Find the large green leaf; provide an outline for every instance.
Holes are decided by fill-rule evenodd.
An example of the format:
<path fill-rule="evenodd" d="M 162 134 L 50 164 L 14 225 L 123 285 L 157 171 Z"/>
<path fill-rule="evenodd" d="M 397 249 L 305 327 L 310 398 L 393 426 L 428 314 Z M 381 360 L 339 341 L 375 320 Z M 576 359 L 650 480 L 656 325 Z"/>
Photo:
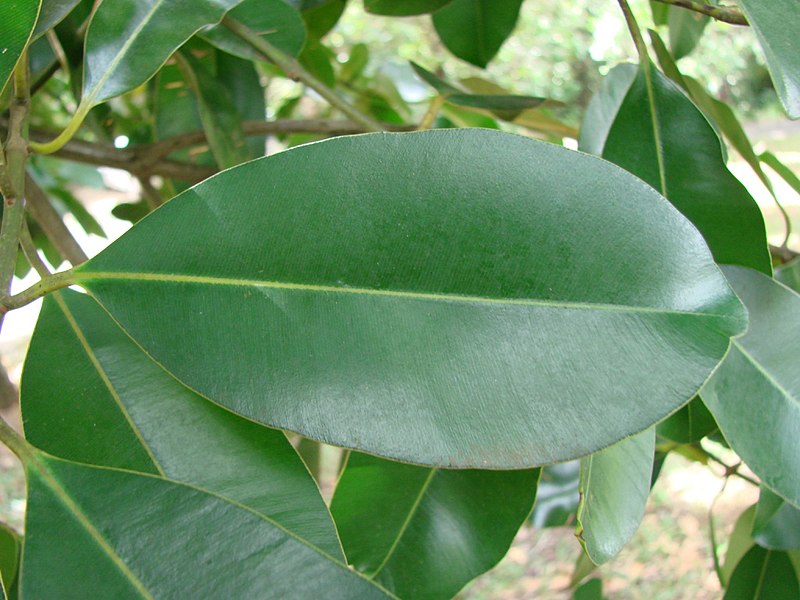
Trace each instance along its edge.
<path fill-rule="evenodd" d="M 597 158 L 517 136 L 484 130 L 446 131 L 353 136 L 307 145 L 226 171 L 170 201 L 73 275 L 156 360 L 195 390 L 242 415 L 318 440 L 429 466 L 516 468 L 562 461 L 590 453 L 646 428 L 690 399 L 727 351 L 730 337 L 744 331 L 747 314 L 721 275 L 697 230 L 652 189 L 619 168 Z"/>
<path fill-rule="evenodd" d="M 689 55 L 694 50 L 711 18 L 691 10 L 670 6 L 668 18 L 670 47 L 676 59 Z"/>
<path fill-rule="evenodd" d="M 689 444 L 700 441 L 704 437 L 717 430 L 717 425 L 713 417 L 700 398 L 696 397 L 685 406 L 665 420 L 658 424 L 656 431 L 658 436 L 679 444 Z"/>
<path fill-rule="evenodd" d="M 768 250 L 764 221 L 758 206 L 743 186 L 727 169 L 722 153 L 720 139 L 705 117 L 677 87 L 651 65 L 641 66 L 617 114 L 604 145 L 602 156 L 640 177 L 663 194 L 699 228 L 718 262 L 743 265 L 771 274 L 771 261 Z"/>
<path fill-rule="evenodd" d="M 500 471 L 431 469 L 389 461 L 357 453 L 351 453 L 334 495 L 331 508 L 349 563 L 372 579 L 378 581 L 402 598 L 450 599 L 470 580 L 493 567 L 507 552 L 520 526 L 529 514 L 535 498 L 539 470 Z"/>
<path fill-rule="evenodd" d="M 441 41 L 455 56 L 484 69 L 498 51 L 515 27 L 523 0 L 454 0 L 433 14 L 433 23 Z"/>
<path fill-rule="evenodd" d="M 769 550 L 756 545 L 751 548 L 748 552 L 739 562 L 729 581 L 725 595 L 723 600 L 796 600 L 800 595 L 800 587 L 791 561 L 787 553 Z"/>
<path fill-rule="evenodd" d="M 636 532 L 643 516 L 650 488 L 655 450 L 655 430 L 651 428 L 643 432 L 613 445 L 581 460 L 580 486 L 581 500 L 577 515 L 578 527 L 578 536 L 586 552 L 593 562 L 598 565 L 605 563 L 618 553 Z"/>
<path fill-rule="evenodd" d="M 434 12 L 454 0 L 364 0 L 364 7 L 366 11 L 373 14 L 389 16 L 411 16 Z"/>
<path fill-rule="evenodd" d="M 795 0 L 740 0 L 740 4 L 757 36 L 766 56 L 768 66 L 774 83 L 788 115 L 794 119 L 800 118 L 800 54 L 796 51 L 797 39 L 797 24 L 800 20 L 800 4 Z"/>
<path fill-rule="evenodd" d="M 229 16 L 246 25 L 274 46 L 293 56 L 299 55 L 305 43 L 306 29 L 299 11 L 288 5 L 282 0 L 245 0 L 231 10 Z M 249 60 L 265 60 L 263 56 L 235 34 L 223 26 L 219 25 L 202 32 L 202 37 L 219 48 L 236 56 Z"/>
<path fill-rule="evenodd" d="M 86 35 L 86 41 L 82 106 L 87 108 L 124 93 L 147 81 L 185 41 L 202 28 L 220 21 L 228 10 L 239 4 L 240 0 L 103 0 L 94 13 Z"/>
<path fill-rule="evenodd" d="M 193 487 L 152 476 L 67 462 L 37 452 L 27 459 L 28 499 L 21 577 L 25 597 L 70 599 L 101 598 L 342 598 L 385 598 L 391 596 L 375 584 L 349 569 L 345 565 L 282 528 L 278 523 L 228 500 Z"/>
<path fill-rule="evenodd" d="M 2 48 L 0 52 L 0 92 L 4 89 L 12 75 L 15 67 L 31 36 L 40 10 L 41 0 L 4 0 L 2 20 L 0 22 L 0 44 Z"/>
<path fill-rule="evenodd" d="M 774 280 L 758 273 L 738 267 L 726 267 L 724 271 L 729 281 L 749 310 L 750 326 L 746 335 L 733 341 L 729 354 L 701 392 L 704 401 L 715 417 L 727 441 L 764 483 L 794 505 L 800 508 L 800 446 L 797 442 L 800 431 L 800 369 L 797 364 L 800 353 L 800 295 Z"/>
<path fill-rule="evenodd" d="M 69 291 L 56 293 L 46 298 L 29 350 L 22 385 L 22 407 L 26 436 L 32 443 L 50 453 L 74 461 L 159 474 L 214 492 L 268 517 L 330 555 L 341 557 L 341 549 L 329 514 L 315 484 L 283 433 L 246 421 L 198 397 L 154 364 L 87 295 Z"/>
<path fill-rule="evenodd" d="M 17 596 L 19 560 L 19 556 L 21 547 L 21 540 L 19 534 L 4 524 L 0 523 L 0 598 L 7 600 L 15 600 Z"/>

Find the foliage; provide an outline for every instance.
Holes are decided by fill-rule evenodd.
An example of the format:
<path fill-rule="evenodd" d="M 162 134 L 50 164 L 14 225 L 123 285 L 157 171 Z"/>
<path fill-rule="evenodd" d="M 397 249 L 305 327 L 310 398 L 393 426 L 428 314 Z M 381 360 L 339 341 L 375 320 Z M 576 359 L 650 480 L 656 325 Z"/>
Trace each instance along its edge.
<path fill-rule="evenodd" d="M 760 502 L 740 516 L 723 559 L 713 556 L 727 598 L 800 597 L 800 399 L 798 259 L 788 244 L 769 246 L 760 207 L 727 168 L 727 141 L 775 196 L 765 165 L 798 189 L 797 176 L 771 152 L 755 152 L 732 107 L 683 70 L 714 22 L 754 27 L 787 115 L 799 117 L 800 63 L 792 45 L 800 10 L 792 0 L 727 6 L 689 2 L 609 3 L 631 34 L 638 61 L 611 68 L 589 103 L 590 60 L 571 73 L 578 98 L 549 98 L 509 89 L 485 75 L 454 78 L 439 63 L 489 66 L 520 23 L 540 9 L 532 0 L 363 0 L 255 0 L 15 0 L 2 7 L 0 188 L 4 199 L 0 244 L 1 314 L 45 297 L 21 381 L 24 437 L 0 421 L 0 438 L 23 462 L 29 487 L 24 536 L 0 525 L 0 583 L 6 598 L 145 597 L 449 598 L 500 560 L 529 516 L 538 527 L 574 524 L 582 547 L 572 584 L 577 598 L 602 598 L 596 567 L 616 555 L 638 528 L 651 486 L 670 451 L 715 465 L 708 439 L 728 446 L 745 461 L 725 465 L 724 477 L 741 477 L 761 487 Z M 87 234 L 105 233 L 74 192 L 74 184 L 97 184 L 97 165 L 125 169 L 141 183 L 141 201 L 114 209 L 133 229 L 90 260 L 64 224 L 69 214 Z M 365 11 L 364 19 L 426 19 L 432 37 L 428 59 L 393 69 L 376 68 L 382 49 L 358 42 L 343 50 L 339 21 L 345 9 Z M 319 489 L 331 485 L 320 464 L 320 441 L 341 448 L 337 481 L 329 507 Z M 13 296 L 10 280 L 33 269 L 41 281 Z M 569 41 L 588 56 L 592 37 L 583 29 Z"/>

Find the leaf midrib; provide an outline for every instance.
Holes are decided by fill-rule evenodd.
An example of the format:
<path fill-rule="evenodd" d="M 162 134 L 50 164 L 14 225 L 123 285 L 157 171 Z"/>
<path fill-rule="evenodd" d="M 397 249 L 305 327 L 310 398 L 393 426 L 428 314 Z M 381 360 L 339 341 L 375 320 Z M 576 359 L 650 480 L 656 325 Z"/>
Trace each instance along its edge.
<path fill-rule="evenodd" d="M 484 296 L 443 293 L 417 292 L 410 291 L 337 286 L 264 280 L 260 280 L 194 275 L 129 272 L 78 271 L 71 274 L 71 282 L 80 286 L 82 281 L 101 280 L 150 281 L 170 283 L 187 283 L 239 287 L 252 287 L 291 291 L 299 291 L 401 298 L 412 300 L 427 300 L 508 306 L 533 306 L 568 309 L 601 310 L 613 312 L 642 313 L 689 316 L 730 319 L 731 315 L 702 312 L 685 311 L 642 306 L 619 305 L 600 303 L 565 301 L 555 301 L 527 298 L 496 298 Z"/>
<path fill-rule="evenodd" d="M 800 407 L 800 399 L 796 397 L 793 393 L 786 389 L 766 368 L 759 360 L 747 351 L 740 341 L 733 339 L 732 343 L 744 357 L 767 381 L 771 385 L 783 395 Z"/>

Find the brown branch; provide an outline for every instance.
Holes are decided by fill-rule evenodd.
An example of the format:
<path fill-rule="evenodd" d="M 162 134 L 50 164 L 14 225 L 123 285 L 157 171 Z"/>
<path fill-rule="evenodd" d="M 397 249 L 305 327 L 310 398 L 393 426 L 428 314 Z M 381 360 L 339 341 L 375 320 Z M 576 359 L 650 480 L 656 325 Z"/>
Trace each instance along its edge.
<path fill-rule="evenodd" d="M 717 6 L 693 0 L 655 0 L 658 2 L 682 8 L 703 14 L 719 21 L 734 25 L 748 26 L 749 22 L 743 13 L 735 8 L 721 6 Z"/>
<path fill-rule="evenodd" d="M 61 254 L 75 267 L 89 259 L 70 232 L 59 215 L 50 202 L 46 194 L 29 174 L 26 174 L 27 209 L 39 225 L 47 237 Z"/>

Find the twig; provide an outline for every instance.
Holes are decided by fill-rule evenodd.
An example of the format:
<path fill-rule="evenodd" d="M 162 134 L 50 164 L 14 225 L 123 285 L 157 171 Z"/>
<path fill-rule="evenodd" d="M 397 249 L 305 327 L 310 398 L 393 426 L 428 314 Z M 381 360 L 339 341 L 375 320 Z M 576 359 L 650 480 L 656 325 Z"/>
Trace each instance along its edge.
<path fill-rule="evenodd" d="M 163 203 L 159 192 L 152 184 L 149 176 L 139 175 L 137 179 L 142 189 L 142 195 L 150 210 L 157 208 Z"/>
<path fill-rule="evenodd" d="M 27 207 L 31 215 L 39 225 L 47 237 L 61 254 L 75 267 L 89 259 L 70 232 L 59 215 L 50 202 L 46 194 L 29 174 L 26 174 Z"/>
<path fill-rule="evenodd" d="M 30 264 L 42 278 L 48 277 L 52 274 L 49 269 L 39 255 L 30 233 L 29 229 L 26 222 L 24 222 L 20 236 L 20 245 L 27 259 Z"/>
<path fill-rule="evenodd" d="M 222 24 L 248 44 L 268 60 L 274 63 L 289 76 L 297 79 L 315 91 L 329 103 L 368 131 L 379 131 L 383 129 L 380 123 L 356 109 L 304 68 L 299 62 L 271 44 L 243 24 L 227 16 L 222 19 Z"/>
<path fill-rule="evenodd" d="M 655 0 L 658 2 L 686 9 L 700 13 L 719 21 L 734 25 L 747 26 L 750 25 L 744 14 L 737 9 L 731 7 L 717 6 L 693 0 Z"/>
<path fill-rule="evenodd" d="M 56 290 L 72 285 L 74 275 L 71 269 L 52 274 L 48 277 L 44 278 L 19 294 L 4 298 L 0 304 L 0 315 L 3 315 L 9 311 L 22 307 Z"/>
<path fill-rule="evenodd" d="M 628 28 L 637 50 L 641 65 L 646 66 L 649 62 L 649 55 L 647 50 L 647 46 L 642 35 L 641 30 L 629 5 L 627 0 L 617 0 L 625 18 Z"/>
<path fill-rule="evenodd" d="M 429 107 L 419 125 L 417 129 L 421 131 L 429 129 L 433 126 L 434 122 L 446 100 L 445 96 L 440 94 L 433 98 L 430 103 Z"/>
<path fill-rule="evenodd" d="M 740 462 L 734 465 L 729 465 L 716 456 L 705 448 L 699 447 L 700 451 L 711 460 L 721 466 L 725 469 L 724 477 L 736 476 L 756 486 L 760 486 L 760 483 L 752 478 L 740 472 L 739 469 L 744 463 Z"/>

